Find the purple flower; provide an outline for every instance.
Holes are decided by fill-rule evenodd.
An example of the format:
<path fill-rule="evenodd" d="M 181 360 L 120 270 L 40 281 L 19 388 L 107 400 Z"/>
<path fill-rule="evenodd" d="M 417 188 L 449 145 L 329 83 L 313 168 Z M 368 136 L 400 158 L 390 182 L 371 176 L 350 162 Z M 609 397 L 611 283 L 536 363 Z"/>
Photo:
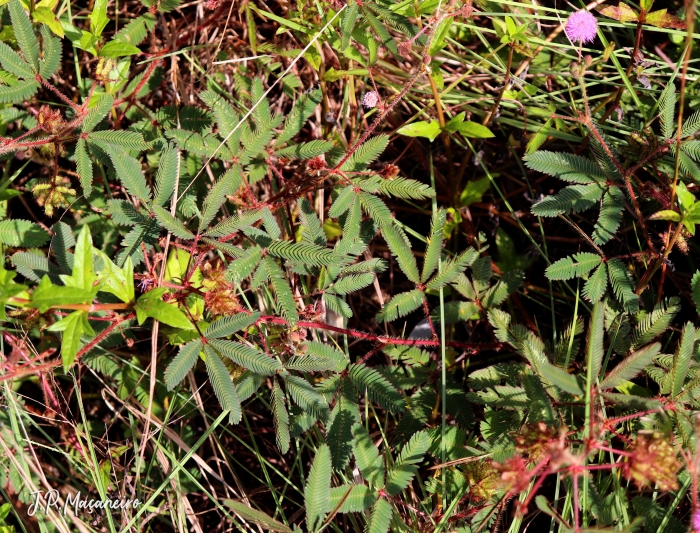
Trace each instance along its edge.
<path fill-rule="evenodd" d="M 566 34 L 572 42 L 586 43 L 593 42 L 597 33 L 597 20 L 589 11 L 579 11 L 570 15 L 567 21 L 565 28 Z"/>
<path fill-rule="evenodd" d="M 694 511 L 692 520 L 693 524 L 693 529 L 695 533 L 700 533 L 700 508 L 699 510 Z"/>
<path fill-rule="evenodd" d="M 378 93 L 375 91 L 368 91 L 364 96 L 362 100 L 362 104 L 365 109 L 368 110 L 375 108 L 378 102 Z"/>

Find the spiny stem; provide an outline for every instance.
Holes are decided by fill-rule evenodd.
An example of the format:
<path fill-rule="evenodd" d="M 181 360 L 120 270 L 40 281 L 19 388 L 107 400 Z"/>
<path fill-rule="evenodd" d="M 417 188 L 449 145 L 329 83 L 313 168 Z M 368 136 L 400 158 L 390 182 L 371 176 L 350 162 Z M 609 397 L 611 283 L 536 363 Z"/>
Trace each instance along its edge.
<path fill-rule="evenodd" d="M 404 339 L 385 336 L 380 336 L 339 327 L 320 322 L 300 321 L 296 323 L 301 328 L 320 329 L 334 332 L 376 343 L 411 346 L 440 347 L 440 340 L 416 339 Z M 453 341 L 446 341 L 445 345 L 463 349 L 480 350 L 497 350 L 501 348 L 502 344 L 497 342 L 487 343 L 468 343 Z M 258 321 L 285 325 L 289 325 L 285 319 L 274 316 L 262 316 Z"/>

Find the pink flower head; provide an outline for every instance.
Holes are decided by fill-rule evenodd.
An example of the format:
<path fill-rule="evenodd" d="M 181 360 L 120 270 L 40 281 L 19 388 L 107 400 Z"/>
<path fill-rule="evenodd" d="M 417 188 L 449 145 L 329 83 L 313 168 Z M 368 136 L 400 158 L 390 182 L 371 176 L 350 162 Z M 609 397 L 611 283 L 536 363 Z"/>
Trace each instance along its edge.
<path fill-rule="evenodd" d="M 364 96 L 362 100 L 362 104 L 365 109 L 368 110 L 375 108 L 378 102 L 378 93 L 375 91 L 368 91 Z"/>
<path fill-rule="evenodd" d="M 692 522 L 693 528 L 694 533 L 700 533 L 700 509 L 696 510 L 693 514 Z"/>
<path fill-rule="evenodd" d="M 566 34 L 572 42 L 586 43 L 593 42 L 597 33 L 597 20 L 589 11 L 578 11 L 570 15 L 567 21 L 565 28 Z"/>

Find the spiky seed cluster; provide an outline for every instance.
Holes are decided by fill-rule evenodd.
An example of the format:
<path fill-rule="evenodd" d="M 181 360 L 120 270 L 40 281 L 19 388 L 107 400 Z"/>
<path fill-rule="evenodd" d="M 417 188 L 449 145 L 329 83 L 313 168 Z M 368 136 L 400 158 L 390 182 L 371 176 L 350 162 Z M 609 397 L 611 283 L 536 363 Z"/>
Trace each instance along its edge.
<path fill-rule="evenodd" d="M 235 286 L 225 278 L 225 271 L 220 264 L 215 266 L 209 264 L 205 264 L 202 269 L 204 277 L 202 284 L 207 290 L 204 294 L 205 307 L 210 314 L 214 316 L 227 316 L 235 314 L 241 310 L 240 302 L 235 294 Z"/>
<path fill-rule="evenodd" d="M 678 461 L 676 452 L 668 439 L 658 432 L 640 432 L 631 451 L 632 455 L 628 458 L 623 471 L 626 477 L 632 480 L 641 488 L 655 484 L 663 491 L 678 490 L 677 474 L 682 464 Z"/>
<path fill-rule="evenodd" d="M 597 20 L 589 11 L 579 11 L 570 15 L 567 21 L 565 28 L 566 35 L 572 42 L 585 43 L 593 42 L 597 33 Z"/>
<path fill-rule="evenodd" d="M 57 109 L 53 110 L 47 105 L 42 105 L 39 110 L 37 117 L 37 121 L 40 128 L 45 132 L 53 134 L 57 133 L 58 131 L 64 123 L 60 110 Z"/>
<path fill-rule="evenodd" d="M 49 181 L 43 181 L 38 183 L 32 188 L 32 192 L 38 204 L 44 208 L 46 215 L 50 217 L 54 215 L 55 208 L 68 208 L 77 195 L 75 189 L 70 188 L 70 179 L 66 177 L 57 176 Z"/>
<path fill-rule="evenodd" d="M 368 91 L 364 96 L 362 100 L 362 104 L 365 109 L 368 110 L 375 108 L 377 104 L 379 99 L 377 91 Z"/>

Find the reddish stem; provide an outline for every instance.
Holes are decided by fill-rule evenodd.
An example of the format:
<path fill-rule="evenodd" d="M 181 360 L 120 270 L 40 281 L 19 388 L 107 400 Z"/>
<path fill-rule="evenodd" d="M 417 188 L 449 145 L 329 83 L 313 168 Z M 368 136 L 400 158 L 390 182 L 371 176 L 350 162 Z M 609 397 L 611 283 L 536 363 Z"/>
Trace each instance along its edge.
<path fill-rule="evenodd" d="M 320 322 L 298 321 L 297 326 L 305 328 L 327 330 L 366 340 L 372 342 L 378 342 L 384 344 L 435 347 L 441 346 L 441 341 L 437 340 L 417 339 L 405 339 L 374 335 L 353 330 L 334 326 Z M 463 349 L 484 350 L 497 350 L 502 347 L 502 343 L 468 343 L 452 341 L 445 341 L 445 345 Z M 289 325 L 285 319 L 273 316 L 263 316 L 258 320 L 281 325 Z"/>

